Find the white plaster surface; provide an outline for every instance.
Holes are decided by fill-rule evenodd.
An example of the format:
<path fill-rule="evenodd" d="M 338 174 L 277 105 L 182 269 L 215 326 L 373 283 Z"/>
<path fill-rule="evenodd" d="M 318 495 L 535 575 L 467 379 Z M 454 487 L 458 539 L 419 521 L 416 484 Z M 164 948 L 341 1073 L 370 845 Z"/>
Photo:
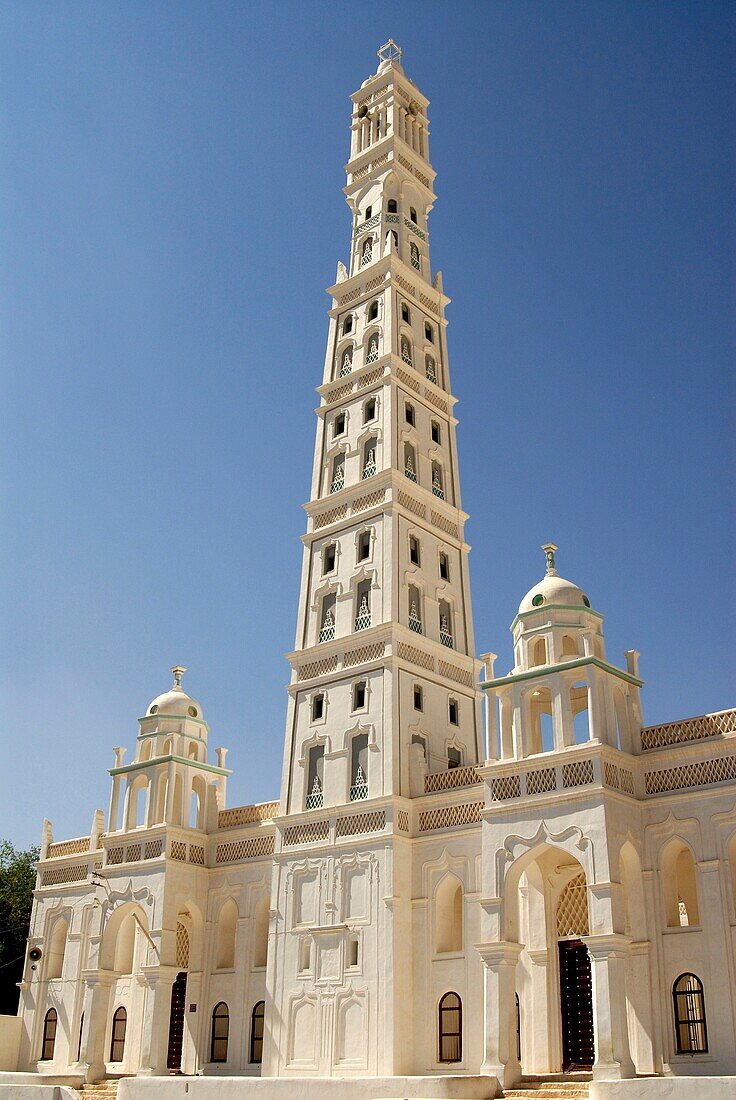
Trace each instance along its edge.
<path fill-rule="evenodd" d="M 732 1100 L 736 1094 L 736 1085 L 733 1077 L 690 1077 L 682 1076 L 638 1079 L 622 1081 L 608 1081 L 592 1082 L 590 1088 L 590 1100 L 690 1100 L 697 1095 L 697 1100 Z"/>
<path fill-rule="evenodd" d="M 22 1028 L 22 1017 L 14 1016 L 0 1015 L 0 1071 L 13 1071 L 17 1069 Z"/>

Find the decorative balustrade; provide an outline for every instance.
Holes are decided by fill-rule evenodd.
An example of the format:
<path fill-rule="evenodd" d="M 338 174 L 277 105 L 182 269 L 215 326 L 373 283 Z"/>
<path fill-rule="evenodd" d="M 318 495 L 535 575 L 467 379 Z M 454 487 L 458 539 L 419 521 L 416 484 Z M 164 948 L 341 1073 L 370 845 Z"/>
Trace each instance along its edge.
<path fill-rule="evenodd" d="M 417 612 L 416 604 L 413 603 L 410 609 L 408 620 L 409 629 L 415 633 L 419 634 L 423 634 L 423 623 Z"/>
<path fill-rule="evenodd" d="M 312 788 L 305 801 L 305 809 L 310 810 L 322 808 L 323 804 L 323 791 L 318 776 L 315 776 L 314 782 Z"/>
<path fill-rule="evenodd" d="M 362 233 L 379 225 L 380 221 L 380 214 L 376 214 L 369 219 L 358 226 L 357 226 L 355 231 L 356 235 L 361 235 Z"/>
<path fill-rule="evenodd" d="M 330 608 L 325 615 L 319 634 L 319 642 L 322 643 L 334 640 L 335 636 L 335 622 L 333 613 Z"/>
<path fill-rule="evenodd" d="M 736 708 L 670 723 L 662 724 L 643 728 L 641 732 L 641 743 L 644 750 L 691 742 L 732 733 L 736 733 Z"/>
<path fill-rule="evenodd" d="M 371 625 L 371 618 L 370 609 L 368 603 L 367 596 L 363 595 L 357 616 L 355 620 L 355 632 L 369 628 Z"/>
<path fill-rule="evenodd" d="M 272 820 L 279 812 L 279 802 L 274 801 L 260 804 L 247 805 L 223 810 L 218 813 L 218 829 L 225 829 Z"/>
<path fill-rule="evenodd" d="M 90 850 L 91 837 L 84 837 L 55 843 L 49 844 L 46 855 L 47 859 L 85 853 Z M 99 839 L 96 847 L 100 846 Z"/>
<path fill-rule="evenodd" d="M 420 239 L 424 242 L 426 242 L 426 234 L 414 223 L 410 220 L 404 217 L 404 223 L 406 227 Z"/>
<path fill-rule="evenodd" d="M 449 648 L 454 648 L 454 639 L 448 623 L 447 617 L 443 615 L 440 622 L 439 639 L 441 644 Z"/>
<path fill-rule="evenodd" d="M 368 798 L 368 786 L 366 777 L 360 764 L 355 777 L 355 781 L 350 790 L 350 802 L 363 800 Z"/>
<path fill-rule="evenodd" d="M 345 476 L 344 467 L 342 465 L 335 470 L 331 484 L 330 493 L 333 494 L 343 489 L 345 484 Z"/>
<path fill-rule="evenodd" d="M 362 480 L 366 480 L 375 475 L 377 471 L 377 467 L 375 459 L 375 449 L 372 449 L 369 453 L 362 471 Z"/>
<path fill-rule="evenodd" d="M 475 785 L 482 782 L 474 765 L 468 765 L 441 772 L 426 774 L 424 781 L 424 789 L 427 794 L 453 789 L 462 788 Z"/>

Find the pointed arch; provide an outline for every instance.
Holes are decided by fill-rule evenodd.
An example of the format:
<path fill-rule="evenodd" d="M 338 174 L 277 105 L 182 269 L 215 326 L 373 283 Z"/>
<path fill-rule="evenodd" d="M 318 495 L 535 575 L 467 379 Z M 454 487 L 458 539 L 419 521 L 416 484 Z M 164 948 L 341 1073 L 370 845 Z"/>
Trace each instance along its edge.
<path fill-rule="evenodd" d="M 55 1047 L 56 1035 L 58 1024 L 58 1013 L 53 1007 L 48 1009 L 44 1018 L 44 1024 L 42 1041 L 41 1060 L 45 1061 L 49 1061 L 53 1060 Z"/>
<path fill-rule="evenodd" d="M 692 850 L 686 842 L 679 837 L 672 837 L 661 851 L 660 867 L 666 923 L 668 927 L 700 925 L 696 864 Z"/>
<path fill-rule="evenodd" d="M 237 905 L 233 898 L 228 898 L 221 907 L 218 915 L 216 963 L 218 969 L 232 969 L 235 965 L 235 955 L 238 914 Z"/>
<path fill-rule="evenodd" d="M 435 952 L 440 953 L 459 952 L 463 950 L 463 890 L 461 881 L 449 871 L 441 880 L 435 892 Z"/>
<path fill-rule="evenodd" d="M 69 925 L 68 916 L 60 915 L 55 920 L 51 928 L 48 945 L 47 975 L 48 979 L 60 978 L 62 974 Z"/>
<path fill-rule="evenodd" d="M 254 967 L 265 967 L 267 964 L 270 902 L 269 896 L 265 894 L 260 897 L 256 906 L 254 918 L 254 946 L 253 963 Z"/>

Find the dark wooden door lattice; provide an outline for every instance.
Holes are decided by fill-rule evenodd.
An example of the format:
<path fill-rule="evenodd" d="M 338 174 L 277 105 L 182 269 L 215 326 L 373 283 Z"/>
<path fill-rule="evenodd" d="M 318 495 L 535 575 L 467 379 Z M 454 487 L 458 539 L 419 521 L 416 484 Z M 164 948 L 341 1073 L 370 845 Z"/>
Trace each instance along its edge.
<path fill-rule="evenodd" d="M 560 986 L 563 1046 L 563 1070 L 588 1069 L 594 1062 L 594 1037 L 591 968 L 587 947 L 581 940 L 564 940 L 559 942 Z"/>
<path fill-rule="evenodd" d="M 186 996 L 187 972 L 180 972 L 177 976 L 172 987 L 168 1048 L 167 1069 L 174 1071 L 179 1071 L 181 1067 Z"/>

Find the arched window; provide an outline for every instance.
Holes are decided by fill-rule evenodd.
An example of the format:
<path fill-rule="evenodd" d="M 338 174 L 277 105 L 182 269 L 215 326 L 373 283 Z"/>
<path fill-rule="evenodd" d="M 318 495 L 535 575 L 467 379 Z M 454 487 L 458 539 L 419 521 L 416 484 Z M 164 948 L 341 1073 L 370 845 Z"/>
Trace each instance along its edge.
<path fill-rule="evenodd" d="M 330 492 L 333 493 L 340 491 L 344 486 L 345 482 L 345 455 L 342 452 L 334 457 L 332 467 L 332 474 L 330 488 Z"/>
<path fill-rule="evenodd" d="M 405 442 L 404 453 L 404 468 L 405 476 L 415 483 L 417 483 L 416 460 L 415 450 L 411 444 Z"/>
<path fill-rule="evenodd" d="M 262 1062 L 262 1056 L 265 1010 L 265 1003 L 262 999 L 254 1005 L 251 1015 L 250 1052 L 249 1063 L 260 1065 Z"/>
<path fill-rule="evenodd" d="M 335 610 L 336 598 L 334 594 L 329 594 L 324 597 L 322 601 L 322 608 L 321 623 L 319 633 L 319 642 L 322 643 L 334 640 L 335 634 Z"/>
<path fill-rule="evenodd" d="M 350 802 L 368 798 L 367 762 L 368 748 L 368 734 L 357 734 L 352 738 L 351 747 L 351 771 Z"/>
<path fill-rule="evenodd" d="M 353 318 L 350 314 L 345 317 L 343 324 L 343 334 L 346 335 L 352 332 L 353 324 Z"/>
<path fill-rule="evenodd" d="M 547 662 L 547 647 L 545 638 L 541 637 L 535 640 L 531 647 L 531 654 L 530 665 L 534 666 L 545 665 Z"/>
<path fill-rule="evenodd" d="M 417 214 L 415 208 L 411 207 L 410 208 L 410 219 L 415 225 L 417 222 Z"/>
<path fill-rule="evenodd" d="M 570 699 L 573 716 L 573 722 L 574 744 L 586 743 L 590 738 L 590 731 L 588 705 L 588 685 L 583 681 L 574 684 L 570 690 Z"/>
<path fill-rule="evenodd" d="M 579 656 L 580 652 L 578 644 L 575 638 L 568 634 L 564 634 L 562 640 L 562 656 Z"/>
<path fill-rule="evenodd" d="M 691 973 L 684 973 L 673 983 L 673 994 L 676 1048 L 678 1054 L 695 1054 L 708 1052 L 708 1046 L 703 984 L 697 976 Z"/>
<path fill-rule="evenodd" d="M 661 860 L 661 869 L 667 927 L 677 927 L 700 924 L 696 867 L 692 852 L 688 846 L 678 838 L 673 838 L 664 849 Z"/>
<path fill-rule="evenodd" d="M 339 376 L 342 377 L 349 375 L 352 371 L 353 357 L 353 349 L 352 345 L 347 345 L 342 351 L 339 356 Z"/>
<path fill-rule="evenodd" d="M 42 1044 L 41 1060 L 48 1061 L 53 1060 L 58 1018 L 57 1012 L 54 1008 L 50 1008 L 45 1015 Z"/>
<path fill-rule="evenodd" d="M 399 244 L 399 240 L 397 232 L 393 230 L 389 230 L 386 235 L 386 244 L 388 250 L 398 251 Z"/>
<path fill-rule="evenodd" d="M 397 200 L 393 199 L 388 200 L 387 211 L 389 213 L 397 213 L 398 209 Z"/>
<path fill-rule="evenodd" d="M 361 267 L 369 264 L 372 260 L 372 255 L 373 243 L 372 239 L 369 235 L 363 242 L 361 256 Z"/>
<path fill-rule="evenodd" d="M 437 953 L 458 952 L 463 950 L 463 896 L 462 885 L 455 876 L 447 873 L 437 888 L 435 899 L 435 945 Z"/>
<path fill-rule="evenodd" d="M 434 495 L 440 499 L 444 500 L 445 496 L 443 480 L 443 472 L 439 463 L 433 461 L 432 466 L 432 491 Z"/>
<path fill-rule="evenodd" d="M 452 626 L 452 614 L 450 604 L 442 599 L 439 603 L 439 641 L 448 648 L 454 648 L 454 642 Z"/>
<path fill-rule="evenodd" d="M 324 745 L 311 746 L 309 751 L 308 762 L 307 791 L 305 806 L 306 810 L 321 808 L 323 804 L 323 793 Z"/>
<path fill-rule="evenodd" d="M 355 631 L 359 631 L 371 627 L 371 607 L 370 603 L 371 595 L 371 580 L 364 580 L 357 586 L 356 601 Z"/>
<path fill-rule="evenodd" d="M 438 1060 L 442 1063 L 453 1063 L 462 1061 L 462 1002 L 458 994 L 454 992 L 446 992 L 440 1000 L 438 1014 Z"/>
<path fill-rule="evenodd" d="M 411 266 L 419 272 L 421 268 L 420 254 L 418 246 L 413 242 L 410 243 L 410 258 Z"/>
<path fill-rule="evenodd" d="M 368 322 L 373 321 L 378 318 L 379 306 L 378 299 L 372 301 L 369 308 L 368 317 Z"/>
<path fill-rule="evenodd" d="M 411 343 L 408 337 L 402 334 L 400 342 L 400 351 L 402 360 L 409 365 L 413 365 L 413 361 Z"/>
<path fill-rule="evenodd" d="M 377 332 L 374 332 L 369 335 L 368 341 L 366 359 L 366 364 L 370 364 L 377 361 L 379 357 L 379 337 Z"/>
<path fill-rule="evenodd" d="M 229 1010 L 226 1002 L 220 1002 L 213 1008 L 212 1019 L 210 1053 L 210 1063 L 223 1063 L 227 1061 L 229 1030 Z"/>
<path fill-rule="evenodd" d="M 217 969 L 232 969 L 235 965 L 235 948 L 238 913 L 237 906 L 234 900 L 231 898 L 226 900 L 219 912 L 217 934 Z"/>
<path fill-rule="evenodd" d="M 370 398 L 365 403 L 363 407 L 363 422 L 367 423 L 376 418 L 377 407 L 376 398 Z"/>
<path fill-rule="evenodd" d="M 110 1054 L 109 1061 L 113 1063 L 119 1063 L 123 1061 L 127 1022 L 127 1013 L 125 1008 L 121 1006 L 114 1012 L 112 1023 Z"/>
<path fill-rule="evenodd" d="M 423 631 L 421 592 L 417 586 L 410 585 L 408 589 L 408 623 L 409 629 L 418 634 L 422 634 Z"/>
<path fill-rule="evenodd" d="M 425 371 L 427 379 L 433 383 L 437 384 L 437 375 L 435 358 L 427 353 L 425 356 Z"/>
<path fill-rule="evenodd" d="M 363 454 L 362 479 L 365 480 L 375 475 L 377 470 L 376 461 L 376 448 L 377 442 L 375 437 L 371 437 L 364 443 Z"/>

